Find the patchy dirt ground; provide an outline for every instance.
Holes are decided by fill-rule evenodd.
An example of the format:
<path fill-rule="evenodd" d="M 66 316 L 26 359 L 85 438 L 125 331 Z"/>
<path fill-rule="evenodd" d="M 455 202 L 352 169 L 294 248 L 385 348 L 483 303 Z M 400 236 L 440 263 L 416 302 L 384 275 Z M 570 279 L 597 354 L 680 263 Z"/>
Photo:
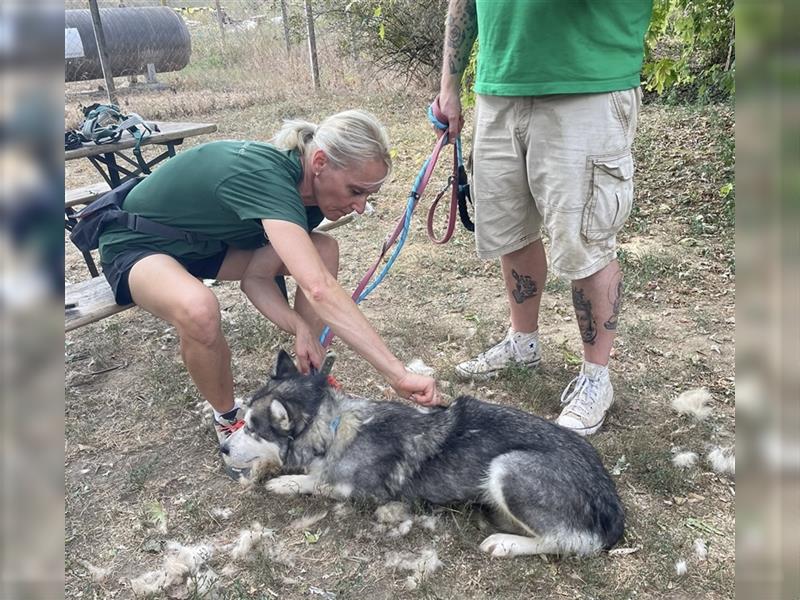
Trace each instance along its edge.
<path fill-rule="evenodd" d="M 712 470 L 704 458 L 712 447 L 734 443 L 734 276 L 732 202 L 719 191 L 732 177 L 732 108 L 724 106 L 687 108 L 647 105 L 643 111 L 635 152 L 638 165 L 636 208 L 619 241 L 627 288 L 612 366 L 617 401 L 602 431 L 591 438 L 615 479 L 627 511 L 627 528 L 619 552 L 582 560 L 545 558 L 489 559 L 477 549 L 484 535 L 467 507 L 421 510 L 407 535 L 392 535 L 376 522 L 373 507 L 309 498 L 286 500 L 232 482 L 222 473 L 213 436 L 182 362 L 174 329 L 137 308 L 68 334 L 65 343 L 66 596 L 72 598 L 133 598 L 131 580 L 159 567 L 174 552 L 166 543 L 209 544 L 201 559 L 220 579 L 209 592 L 198 575 L 175 595 L 199 598 L 733 598 L 735 481 Z M 387 279 L 362 306 L 365 313 L 398 356 L 407 361 L 418 358 L 435 369 L 447 394 L 466 392 L 552 418 L 558 414 L 561 389 L 575 376 L 580 360 L 580 346 L 567 282 L 549 280 L 540 318 L 544 360 L 538 372 L 511 370 L 492 384 L 470 387 L 455 380 L 452 366 L 501 338 L 508 323 L 498 264 L 476 259 L 471 235 L 461 228 L 444 248 L 429 243 L 423 230 L 430 194 L 422 202 L 405 249 Z M 413 178 L 433 143 L 424 114 L 427 94 L 377 88 L 309 97 L 232 92 L 212 102 L 177 88 L 165 93 L 125 93 L 125 106 L 150 118 L 217 122 L 219 133 L 203 139 L 268 138 L 286 116 L 316 120 L 339 109 L 361 106 L 376 112 L 387 125 L 397 152 L 394 176 L 375 199 L 376 213 L 332 232 L 342 245 L 342 286 L 352 290 L 400 214 Z M 291 348 L 291 341 L 262 318 L 233 284 L 216 285 L 232 352 L 237 393 L 247 396 L 263 381 L 279 348 Z M 376 397 L 389 396 L 389 390 L 367 364 L 337 341 L 335 373 L 347 390 Z M 702 423 L 672 411 L 670 402 L 684 390 L 703 386 L 711 392 L 712 414 Z M 418 554 L 433 549 L 442 567 L 423 579 L 404 569 L 398 553 Z M 234 543 L 256 522 L 271 532 L 248 553 Z M 78 254 L 68 247 L 66 280 L 73 283 L 89 276 Z M 67 187 L 75 187 L 96 179 L 86 165 L 67 164 Z M 679 449 L 697 452 L 701 459 L 695 467 L 678 470 L 670 460 Z M 78 97 L 67 97 L 68 119 L 76 120 Z M 707 542 L 707 556 L 702 560 L 693 549 L 697 538 Z M 678 576 L 674 564 L 684 558 L 687 572 Z"/>

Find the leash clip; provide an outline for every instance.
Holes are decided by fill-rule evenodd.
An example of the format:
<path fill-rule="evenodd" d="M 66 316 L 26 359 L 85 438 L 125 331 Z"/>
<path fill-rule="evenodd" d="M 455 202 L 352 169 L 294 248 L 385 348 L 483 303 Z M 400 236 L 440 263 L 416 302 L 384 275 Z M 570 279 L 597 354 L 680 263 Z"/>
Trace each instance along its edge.
<path fill-rule="evenodd" d="M 329 377 L 336 357 L 336 354 L 334 350 L 328 349 L 319 370 L 312 366 L 310 370 L 311 375 L 321 374 Z"/>
<path fill-rule="evenodd" d="M 446 183 L 442 189 L 438 192 L 434 202 L 438 202 L 438 201 L 451 187 L 454 184 L 455 178 L 452 174 L 448 178 Z"/>

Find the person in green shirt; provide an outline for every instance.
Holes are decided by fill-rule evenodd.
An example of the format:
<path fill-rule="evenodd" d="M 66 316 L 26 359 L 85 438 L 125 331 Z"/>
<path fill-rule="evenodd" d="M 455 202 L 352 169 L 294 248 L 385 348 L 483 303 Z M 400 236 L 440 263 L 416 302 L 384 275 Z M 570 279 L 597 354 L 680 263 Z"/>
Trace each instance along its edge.
<path fill-rule="evenodd" d="M 652 13 L 652 0 L 449 0 L 438 106 L 448 122 L 450 140 L 464 127 L 460 97 L 461 80 L 476 38 L 478 47 L 475 87 L 476 99 L 473 150 L 473 191 L 477 256 L 487 259 L 499 258 L 510 309 L 511 326 L 501 342 L 455 368 L 462 378 L 486 380 L 513 363 L 535 368 L 541 360 L 538 331 L 540 304 L 548 267 L 557 275 L 571 281 L 572 297 L 583 348 L 583 363 L 580 373 L 565 389 L 561 399 L 565 407 L 556 422 L 585 436 L 599 430 L 614 399 L 608 367 L 622 300 L 622 273 L 616 257 L 616 235 L 630 214 L 633 198 L 633 164 L 631 149 L 641 102 L 640 78 L 645 34 Z M 542 229 L 549 238 L 548 256 L 541 239 Z"/>
<path fill-rule="evenodd" d="M 252 141 L 218 141 L 197 146 L 170 159 L 130 191 L 123 204 L 125 211 L 202 236 L 202 241 L 172 240 L 115 226 L 106 228 L 98 241 L 103 270 L 119 303 L 133 302 L 176 327 L 185 366 L 202 396 L 212 405 L 219 442 L 227 441 L 226 471 L 234 477 L 248 470 L 248 463 L 227 461 L 227 456 L 244 456 L 247 452 L 237 452 L 237 443 L 246 444 L 240 407 L 235 403 L 230 351 L 222 331 L 219 304 L 215 295 L 199 278 L 240 281 L 243 292 L 264 316 L 295 338 L 296 357 L 302 372 L 321 367 L 325 355 L 318 339 L 324 324 L 381 373 L 398 394 L 426 406 L 442 402 L 433 378 L 407 372 L 336 280 L 339 258 L 336 239 L 313 230 L 323 216 L 333 221 L 353 211 L 362 213 L 369 195 L 377 192 L 391 171 L 388 136 L 374 116 L 362 111 L 347 111 L 333 115 L 317 125 L 302 121 L 288 121 L 269 144 Z M 298 284 L 293 308 L 289 305 L 275 279 L 279 275 L 291 275 Z"/>

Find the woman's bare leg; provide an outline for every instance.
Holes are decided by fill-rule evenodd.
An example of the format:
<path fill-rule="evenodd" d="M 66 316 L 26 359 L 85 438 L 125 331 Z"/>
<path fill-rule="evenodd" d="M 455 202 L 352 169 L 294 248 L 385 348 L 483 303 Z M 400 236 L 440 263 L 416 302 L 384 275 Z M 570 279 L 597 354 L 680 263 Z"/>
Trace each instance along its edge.
<path fill-rule="evenodd" d="M 173 258 L 162 253 L 145 257 L 134 265 L 129 274 L 129 286 L 134 303 L 175 326 L 179 336 L 182 356 L 188 371 L 200 394 L 221 414 L 234 408 L 233 384 L 230 350 L 222 333 L 219 304 L 214 293 Z"/>

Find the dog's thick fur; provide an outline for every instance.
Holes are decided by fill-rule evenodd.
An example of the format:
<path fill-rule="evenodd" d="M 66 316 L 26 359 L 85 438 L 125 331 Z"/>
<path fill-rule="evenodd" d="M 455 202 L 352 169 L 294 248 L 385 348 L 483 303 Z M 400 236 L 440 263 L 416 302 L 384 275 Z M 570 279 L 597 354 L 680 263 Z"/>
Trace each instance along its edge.
<path fill-rule="evenodd" d="M 270 456 L 279 456 L 282 469 L 306 474 L 280 476 L 267 482 L 267 489 L 280 494 L 321 494 L 337 498 L 363 498 L 383 502 L 395 500 L 410 502 L 421 500 L 440 505 L 471 503 L 485 508 L 501 533 L 487 537 L 480 548 L 498 557 L 522 554 L 590 554 L 612 547 L 623 534 L 624 512 L 612 481 L 592 446 L 575 433 L 522 411 L 461 395 L 447 408 L 422 409 L 396 402 L 376 401 L 345 395 L 333 389 L 323 375 L 301 376 L 288 354 L 280 352 L 274 378 L 250 400 L 245 418 L 247 434 L 272 446 Z"/>

